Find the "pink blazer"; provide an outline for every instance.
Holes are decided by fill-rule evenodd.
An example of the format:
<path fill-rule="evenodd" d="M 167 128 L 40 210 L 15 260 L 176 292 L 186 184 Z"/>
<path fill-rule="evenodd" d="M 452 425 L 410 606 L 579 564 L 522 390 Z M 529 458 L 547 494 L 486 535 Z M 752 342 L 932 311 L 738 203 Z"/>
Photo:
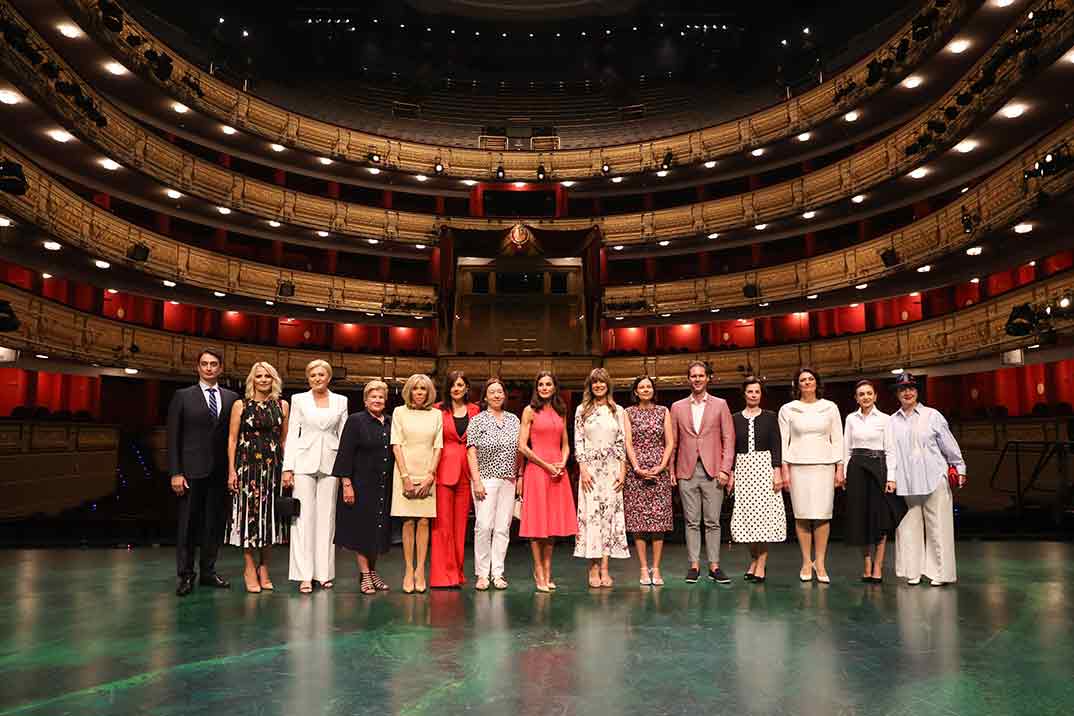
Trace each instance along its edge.
<path fill-rule="evenodd" d="M 671 416 L 676 437 L 675 474 L 677 479 L 691 479 L 699 457 L 709 477 L 716 477 L 719 472 L 731 473 L 733 463 L 735 438 L 732 416 L 725 400 L 709 394 L 702 419 L 700 432 L 695 432 L 689 397 L 675 402 L 671 408 Z"/>

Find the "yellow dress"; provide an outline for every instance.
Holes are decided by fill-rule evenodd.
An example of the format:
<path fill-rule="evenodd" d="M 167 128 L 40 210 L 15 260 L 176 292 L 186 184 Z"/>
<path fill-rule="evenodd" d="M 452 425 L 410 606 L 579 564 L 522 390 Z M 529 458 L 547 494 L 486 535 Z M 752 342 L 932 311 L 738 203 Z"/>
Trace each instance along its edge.
<path fill-rule="evenodd" d="M 391 444 L 400 446 L 411 481 L 416 484 L 424 480 L 436 466 L 433 462 L 433 450 L 443 448 L 442 411 L 438 409 L 414 410 L 404 406 L 395 407 L 392 415 Z M 407 498 L 403 493 L 398 461 L 394 470 L 391 515 L 397 517 L 436 517 L 435 484 L 427 497 L 421 499 Z"/>

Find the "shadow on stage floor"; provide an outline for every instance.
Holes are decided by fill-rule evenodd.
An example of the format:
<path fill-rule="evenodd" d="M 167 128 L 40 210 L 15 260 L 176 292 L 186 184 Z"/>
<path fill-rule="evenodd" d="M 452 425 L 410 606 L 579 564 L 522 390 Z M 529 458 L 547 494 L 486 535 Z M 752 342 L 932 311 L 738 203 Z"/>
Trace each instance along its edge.
<path fill-rule="evenodd" d="M 276 592 L 254 595 L 242 592 L 238 550 L 225 550 L 219 569 L 236 583 L 230 591 L 201 590 L 181 601 L 174 596 L 173 553 L 170 549 L 106 550 L 13 550 L 0 552 L 0 715 L 213 714 L 223 715 L 433 713 L 520 714 L 1066 714 L 1074 697 L 1071 669 L 1074 658 L 1074 544 L 1047 542 L 962 542 L 958 547 L 960 584 L 936 588 L 898 584 L 890 571 L 883 585 L 862 585 L 857 550 L 834 544 L 829 564 L 833 584 L 799 583 L 796 545 L 776 546 L 764 586 L 740 581 L 747 554 L 739 545 L 723 552 L 722 565 L 736 580 L 729 586 L 683 583 L 683 549 L 670 545 L 665 558 L 666 587 L 640 587 L 634 559 L 613 563 L 614 589 L 586 589 L 583 560 L 571 559 L 566 543 L 555 554 L 557 594 L 534 594 L 525 545 L 511 545 L 508 591 L 436 590 L 420 596 L 400 593 L 400 552 L 394 551 L 380 565 L 394 591 L 370 597 L 359 594 L 351 556 L 339 552 L 337 589 L 300 596 L 287 581 L 284 549 L 273 557 Z"/>

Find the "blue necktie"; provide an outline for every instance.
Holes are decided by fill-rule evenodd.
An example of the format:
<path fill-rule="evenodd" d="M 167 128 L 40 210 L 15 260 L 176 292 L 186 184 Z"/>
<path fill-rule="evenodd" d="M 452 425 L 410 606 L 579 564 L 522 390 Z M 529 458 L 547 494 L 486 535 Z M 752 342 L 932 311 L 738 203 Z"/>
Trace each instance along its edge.
<path fill-rule="evenodd" d="M 216 419 L 219 415 L 219 409 L 216 396 L 216 389 L 214 388 L 207 389 L 209 406 L 211 412 Z"/>

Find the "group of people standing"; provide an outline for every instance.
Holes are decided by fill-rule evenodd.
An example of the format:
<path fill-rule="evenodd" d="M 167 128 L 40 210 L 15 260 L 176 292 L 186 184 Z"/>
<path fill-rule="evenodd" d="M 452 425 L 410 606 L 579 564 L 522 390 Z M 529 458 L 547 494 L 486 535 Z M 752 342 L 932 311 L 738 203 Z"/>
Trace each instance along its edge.
<path fill-rule="evenodd" d="M 741 385 L 746 407 L 732 415 L 725 400 L 709 394 L 709 366 L 697 360 L 687 367 L 691 394 L 668 408 L 655 403 L 656 384 L 646 375 L 633 380 L 630 408 L 614 401 L 612 377 L 601 367 L 590 372 L 574 416 L 574 455 L 578 470 L 577 493 L 567 473 L 571 452 L 566 407 L 555 375 L 539 372 L 521 419 L 506 409 L 506 386 L 495 376 L 484 383 L 480 406 L 470 401 L 471 383 L 461 371 L 447 374 L 440 403 L 432 379 L 419 373 L 404 381 L 401 405 L 387 415 L 388 385 L 377 379 L 364 385 L 362 410 L 349 415 L 346 396 L 331 392 L 332 366 L 320 359 L 305 368 L 309 389 L 283 401 L 280 374 L 265 361 L 251 367 L 242 397 L 218 385 L 222 356 L 207 348 L 197 359 L 198 384 L 176 392 L 168 412 L 168 454 L 172 489 L 178 497 L 177 595 L 190 594 L 195 585 L 194 551 L 200 543 L 200 585 L 221 588 L 230 584 L 214 570 L 220 542 L 244 549 L 244 586 L 249 593 L 274 589 L 268 568 L 271 546 L 290 543 L 289 577 L 303 593 L 334 587 L 336 546 L 354 552 L 363 595 L 390 589 L 375 567 L 392 542 L 392 518 L 402 520 L 405 593 L 466 585 L 465 548 L 471 505 L 475 513 L 473 540 L 475 589 L 507 589 L 504 566 L 513 517 L 520 520 L 518 535 L 530 541 L 535 589 L 554 592 L 552 553 L 557 538 L 575 537 L 574 556 L 589 561 L 588 584 L 594 589 L 614 586 L 608 559 L 630 557 L 627 534 L 633 535 L 642 586 L 665 584 L 661 566 L 665 533 L 673 530 L 673 492 L 678 489 L 684 516 L 688 563 L 686 582 L 700 580 L 703 542 L 708 579 L 721 584 L 732 580 L 720 567 L 720 517 L 725 496 L 735 496 L 730 526 L 732 540 L 749 544 L 750 560 L 743 579 L 757 584 L 766 581 L 768 544 L 786 540 L 785 490 L 789 492 L 802 559 L 800 580 L 830 582 L 825 562 L 836 488 L 847 489 L 847 539 L 864 549 L 863 581 L 881 582 L 887 539 L 897 536 L 896 574 L 917 585 L 924 574 L 934 585 L 956 581 L 951 488 L 965 483 L 965 463 L 943 416 L 917 402 L 917 380 L 905 373 L 896 381 L 901 410 L 889 417 L 876 409 L 876 387 L 866 379 L 855 387 L 859 408 L 842 423 L 837 405 L 824 399 L 819 374 L 803 367 L 793 382 L 794 398 L 776 413 L 762 408 L 763 382 L 749 377 Z"/>

